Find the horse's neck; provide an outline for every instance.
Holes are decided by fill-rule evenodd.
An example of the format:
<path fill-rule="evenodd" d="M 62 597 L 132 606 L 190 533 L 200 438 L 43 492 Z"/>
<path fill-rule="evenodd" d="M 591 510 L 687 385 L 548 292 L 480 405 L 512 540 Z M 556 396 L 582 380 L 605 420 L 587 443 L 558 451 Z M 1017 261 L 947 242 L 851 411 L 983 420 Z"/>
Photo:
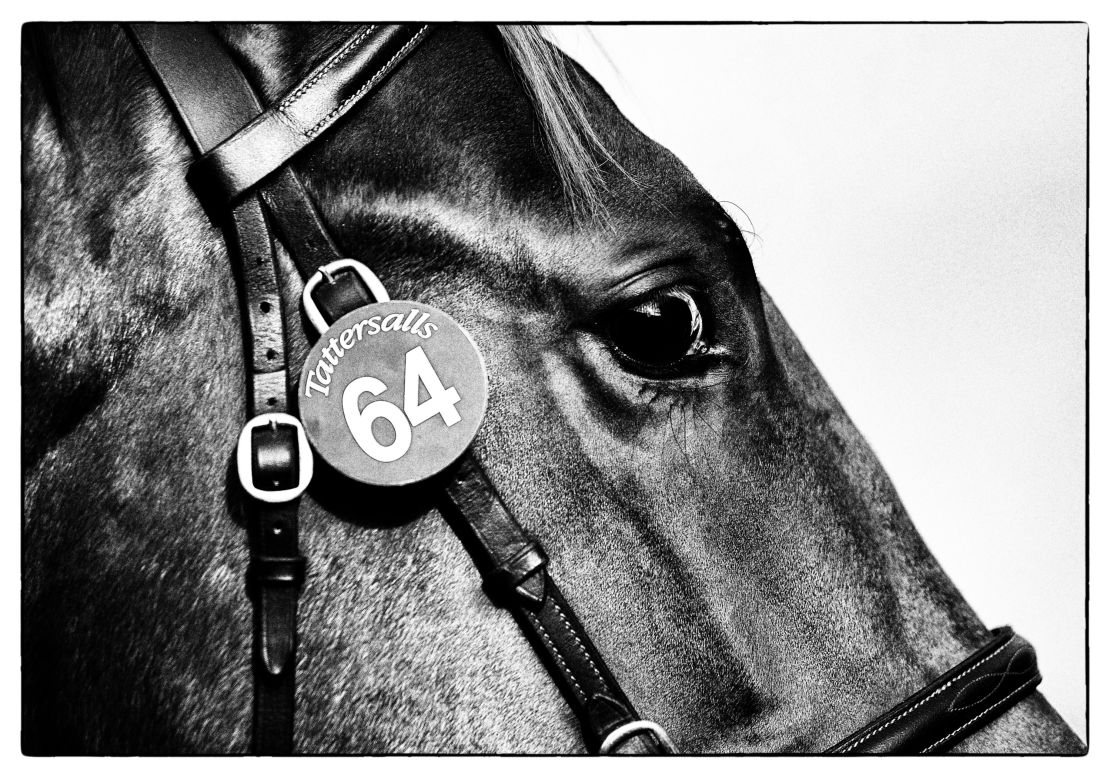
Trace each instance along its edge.
<path fill-rule="evenodd" d="M 46 28 L 28 27 L 24 34 L 37 39 L 35 59 L 25 68 L 24 165 L 25 191 L 29 193 L 24 224 L 26 298 L 25 343 L 32 375 L 24 390 L 37 393 L 44 435 L 29 436 L 40 453 L 63 431 L 56 408 L 68 408 L 63 427 L 76 423 L 115 383 L 127 377 L 142 354 L 163 347 L 172 354 L 171 343 L 159 344 L 197 312 L 199 301 L 225 315 L 234 298 L 211 291 L 215 282 L 230 293 L 226 268 L 218 267 L 219 235 L 205 219 L 181 175 L 188 152 L 119 27 L 66 25 Z"/>

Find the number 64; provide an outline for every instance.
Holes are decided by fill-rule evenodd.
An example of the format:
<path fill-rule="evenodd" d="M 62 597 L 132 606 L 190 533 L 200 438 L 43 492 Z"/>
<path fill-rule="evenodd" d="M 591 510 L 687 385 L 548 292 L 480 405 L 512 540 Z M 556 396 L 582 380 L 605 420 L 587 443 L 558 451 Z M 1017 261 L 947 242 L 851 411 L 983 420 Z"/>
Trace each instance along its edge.
<path fill-rule="evenodd" d="M 367 455 L 380 462 L 392 462 L 404 456 L 411 446 L 413 428 L 439 414 L 448 428 L 462 419 L 454 406 L 462 399 L 454 387 L 445 388 L 422 347 L 418 346 L 405 354 L 404 411 L 387 400 L 375 400 L 359 411 L 359 401 L 365 392 L 377 397 L 388 388 L 377 378 L 366 376 L 351 381 L 344 389 L 342 403 L 345 420 L 355 440 Z M 395 439 L 390 445 L 382 445 L 375 436 L 372 427 L 374 421 L 380 418 L 388 422 L 394 429 Z M 429 399 L 419 403 L 419 383 L 427 389 Z"/>

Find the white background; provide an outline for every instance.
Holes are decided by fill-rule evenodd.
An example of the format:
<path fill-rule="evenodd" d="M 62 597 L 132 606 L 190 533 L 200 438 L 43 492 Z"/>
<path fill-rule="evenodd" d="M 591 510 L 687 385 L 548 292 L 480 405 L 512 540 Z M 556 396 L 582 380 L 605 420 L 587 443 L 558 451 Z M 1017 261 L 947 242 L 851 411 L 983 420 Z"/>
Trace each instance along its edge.
<path fill-rule="evenodd" d="M 696 26 L 600 26 L 589 31 L 554 27 L 551 35 L 594 74 L 637 125 L 680 157 L 714 196 L 738 205 L 730 211 L 749 237 L 758 275 L 887 469 L 916 525 L 945 570 L 988 626 L 1010 624 L 1038 650 L 1044 681 L 1040 688 L 1077 732 L 1085 738 L 1085 395 L 1086 27 L 1082 25 L 851 25 Z"/>

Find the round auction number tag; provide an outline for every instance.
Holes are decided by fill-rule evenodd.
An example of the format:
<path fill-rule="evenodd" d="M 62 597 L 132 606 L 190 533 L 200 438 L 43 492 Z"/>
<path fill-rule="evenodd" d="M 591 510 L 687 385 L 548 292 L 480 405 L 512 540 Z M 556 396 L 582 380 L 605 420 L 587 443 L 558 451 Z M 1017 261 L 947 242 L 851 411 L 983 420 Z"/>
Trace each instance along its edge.
<path fill-rule="evenodd" d="M 417 302 L 393 301 L 367 305 L 342 317 L 328 329 L 310 351 L 300 381 L 300 413 L 307 437 L 318 454 L 331 466 L 351 479 L 370 485 L 405 485 L 433 476 L 455 461 L 473 441 L 486 411 L 488 385 L 485 369 L 479 350 L 462 327 L 442 311 Z"/>

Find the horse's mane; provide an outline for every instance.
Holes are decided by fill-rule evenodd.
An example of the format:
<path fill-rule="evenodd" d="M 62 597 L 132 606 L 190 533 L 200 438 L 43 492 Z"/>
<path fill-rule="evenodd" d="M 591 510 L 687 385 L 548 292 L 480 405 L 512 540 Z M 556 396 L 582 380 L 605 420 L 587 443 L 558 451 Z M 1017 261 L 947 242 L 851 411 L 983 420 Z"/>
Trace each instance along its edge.
<path fill-rule="evenodd" d="M 613 158 L 590 122 L 583 98 L 585 91 L 581 76 L 572 66 L 568 58 L 546 39 L 538 25 L 498 25 L 498 30 L 504 42 L 511 62 L 531 99 L 549 151 L 566 194 L 574 210 L 591 214 L 604 213 L 600 194 L 605 186 L 599 167 L 601 160 L 613 162 Z"/>

